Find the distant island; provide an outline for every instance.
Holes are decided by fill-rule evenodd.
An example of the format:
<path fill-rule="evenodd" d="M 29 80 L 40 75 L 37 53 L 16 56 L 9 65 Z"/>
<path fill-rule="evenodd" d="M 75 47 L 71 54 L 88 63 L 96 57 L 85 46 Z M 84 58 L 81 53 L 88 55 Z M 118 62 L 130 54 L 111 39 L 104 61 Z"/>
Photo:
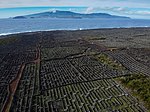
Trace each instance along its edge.
<path fill-rule="evenodd" d="M 55 10 L 57 11 L 53 11 L 38 13 L 29 15 L 19 16 L 13 17 L 13 19 L 20 19 L 35 18 L 75 18 L 79 19 L 86 18 L 100 18 L 115 19 L 130 19 L 129 17 L 121 16 L 112 15 L 105 13 L 95 13 L 85 14 L 77 13 L 69 11 L 63 11 Z"/>

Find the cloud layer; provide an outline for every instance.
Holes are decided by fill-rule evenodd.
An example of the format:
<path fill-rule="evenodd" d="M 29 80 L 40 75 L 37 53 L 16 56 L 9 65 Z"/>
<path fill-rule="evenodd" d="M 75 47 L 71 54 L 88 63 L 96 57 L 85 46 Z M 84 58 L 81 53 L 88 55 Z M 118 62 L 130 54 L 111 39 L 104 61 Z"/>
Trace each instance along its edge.
<path fill-rule="evenodd" d="M 0 10 L 1 8 L 14 7 L 23 7 L 48 6 L 83 6 L 89 7 L 87 9 L 82 12 L 84 13 L 101 12 L 105 12 L 107 13 L 120 15 L 129 16 L 134 18 L 138 17 L 139 18 L 150 18 L 150 0 L 115 0 L 78 0 L 80 1 L 74 0 L 0 0 Z M 69 10 L 72 11 L 72 9 Z"/>
<path fill-rule="evenodd" d="M 74 0 L 0 0 L 0 8 L 13 7 L 31 6 L 83 6 L 100 7 L 123 7 L 142 8 L 146 8 L 150 7 L 150 0 L 78 0 L 80 1 Z"/>
<path fill-rule="evenodd" d="M 150 8 L 129 8 L 125 7 L 127 8 L 121 7 L 88 7 L 86 11 L 85 12 L 85 13 L 89 13 L 101 11 L 105 11 L 117 13 L 131 15 L 148 15 L 146 16 L 150 15 Z"/>

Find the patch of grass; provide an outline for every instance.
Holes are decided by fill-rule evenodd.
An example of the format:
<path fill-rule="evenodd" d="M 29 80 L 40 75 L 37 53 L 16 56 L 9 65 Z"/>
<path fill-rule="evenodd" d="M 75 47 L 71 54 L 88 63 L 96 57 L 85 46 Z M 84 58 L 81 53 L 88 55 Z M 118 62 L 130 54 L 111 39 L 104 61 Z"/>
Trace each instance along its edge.
<path fill-rule="evenodd" d="M 16 37 L 7 37 L 9 38 L 4 38 L 0 39 L 0 45 L 4 45 L 12 43 L 18 40 Z"/>
<path fill-rule="evenodd" d="M 113 69 L 118 70 L 125 70 L 126 68 L 121 65 L 121 64 L 114 60 L 110 58 L 105 54 L 100 54 L 95 57 L 101 62 L 107 65 Z"/>
<path fill-rule="evenodd" d="M 89 40 L 105 40 L 107 38 L 103 37 L 92 37 L 94 38 L 89 38 Z"/>
<path fill-rule="evenodd" d="M 118 78 L 116 79 L 126 87 L 130 89 L 132 94 L 138 98 L 140 100 L 144 102 L 145 106 L 150 112 L 150 77 L 140 74 L 131 74 L 131 75 Z"/>

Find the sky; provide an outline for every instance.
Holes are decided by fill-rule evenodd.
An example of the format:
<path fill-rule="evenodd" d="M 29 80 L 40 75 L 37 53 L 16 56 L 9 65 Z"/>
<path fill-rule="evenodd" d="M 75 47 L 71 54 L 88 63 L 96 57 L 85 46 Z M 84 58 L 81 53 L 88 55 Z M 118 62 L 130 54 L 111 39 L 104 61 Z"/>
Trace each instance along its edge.
<path fill-rule="evenodd" d="M 150 19 L 150 0 L 0 0 L 0 18 L 7 18 L 22 15 L 26 15 L 41 12 L 56 10 L 66 10 L 75 12 L 86 13 L 91 13 L 95 12 L 104 13 L 108 13 L 114 15 L 127 16 L 132 18 L 143 19 Z"/>

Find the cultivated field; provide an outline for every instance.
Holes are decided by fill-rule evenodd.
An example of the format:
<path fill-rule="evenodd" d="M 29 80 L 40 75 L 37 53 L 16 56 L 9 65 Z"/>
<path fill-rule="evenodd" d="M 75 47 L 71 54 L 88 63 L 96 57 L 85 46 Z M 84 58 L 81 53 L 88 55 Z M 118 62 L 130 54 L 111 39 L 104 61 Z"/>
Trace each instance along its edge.
<path fill-rule="evenodd" d="M 6 36 L 6 38 L 0 39 L 0 105 L 0 111 L 5 112 L 81 112 L 148 112 L 149 107 L 144 105 L 150 101 L 145 99 L 146 102 L 142 102 L 142 97 L 139 99 L 132 94 L 132 89 L 127 88 L 118 81 L 118 77 L 122 81 L 131 79 L 132 74 L 139 74 L 149 80 L 150 72 L 150 58 L 149 60 L 150 48 L 146 43 L 150 41 L 149 34 L 150 29 L 136 28 L 138 29 L 108 29 L 77 31 L 58 31 L 44 32 L 26 33 Z M 120 44 L 117 43 L 119 37 L 128 43 L 128 39 L 132 34 L 132 41 L 136 42 L 137 38 L 143 39 L 147 39 L 144 44 L 128 45 L 123 42 Z M 140 95 L 145 95 L 145 98 L 150 99 L 148 94 L 149 89 L 147 87 Z M 107 42 L 114 38 L 112 45 Z M 136 79 L 134 84 L 141 84 Z M 147 80 L 144 84 L 148 85 L 150 84 Z M 130 82 L 129 87 L 133 86 Z M 139 32 L 143 32 L 141 36 Z M 116 41 L 116 44 L 113 42 Z"/>

